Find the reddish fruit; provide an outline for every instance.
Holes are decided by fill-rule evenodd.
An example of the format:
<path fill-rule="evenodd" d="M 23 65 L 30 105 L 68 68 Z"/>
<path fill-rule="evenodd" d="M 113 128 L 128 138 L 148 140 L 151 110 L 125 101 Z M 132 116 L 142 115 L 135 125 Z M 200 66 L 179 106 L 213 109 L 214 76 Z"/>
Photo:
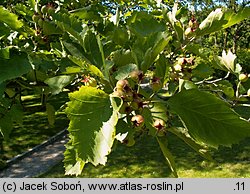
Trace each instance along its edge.
<path fill-rule="evenodd" d="M 129 84 L 127 80 L 119 80 L 116 84 L 117 91 L 118 90 L 122 90 L 129 86 Z"/>
<path fill-rule="evenodd" d="M 113 96 L 117 97 L 124 98 L 125 95 L 123 91 L 118 90 L 113 92 Z"/>
<path fill-rule="evenodd" d="M 135 70 L 130 73 L 130 77 L 133 81 L 137 82 L 141 80 L 142 80 L 143 76 L 144 76 L 142 71 L 138 70 Z"/>
<path fill-rule="evenodd" d="M 186 64 L 187 62 L 187 60 L 186 59 L 182 57 L 183 58 L 179 58 L 177 62 L 177 64 L 182 65 Z"/>
<path fill-rule="evenodd" d="M 132 121 L 134 125 L 138 127 L 143 125 L 144 123 L 144 117 L 141 115 L 136 115 L 132 117 L 131 121 Z"/>
<path fill-rule="evenodd" d="M 158 130 L 163 130 L 161 129 L 165 128 L 165 122 L 161 119 L 156 119 L 153 124 L 154 127 Z"/>

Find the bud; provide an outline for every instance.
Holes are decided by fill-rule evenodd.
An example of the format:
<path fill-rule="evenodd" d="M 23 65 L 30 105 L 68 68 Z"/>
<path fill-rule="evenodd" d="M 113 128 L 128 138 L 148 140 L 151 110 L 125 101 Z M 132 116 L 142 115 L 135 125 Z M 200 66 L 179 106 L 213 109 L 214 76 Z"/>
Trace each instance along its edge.
<path fill-rule="evenodd" d="M 246 74 L 240 74 L 239 76 L 239 80 L 242 82 L 246 82 L 248 79 L 248 75 Z"/>

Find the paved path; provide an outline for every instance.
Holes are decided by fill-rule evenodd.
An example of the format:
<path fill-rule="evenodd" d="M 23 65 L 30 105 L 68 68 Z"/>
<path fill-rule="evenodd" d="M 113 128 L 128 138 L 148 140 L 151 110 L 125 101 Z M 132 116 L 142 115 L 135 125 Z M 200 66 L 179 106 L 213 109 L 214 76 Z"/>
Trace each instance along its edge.
<path fill-rule="evenodd" d="M 64 130 L 49 140 L 29 151 L 17 157 L 10 161 L 8 167 L 0 171 L 0 177 L 3 178 L 3 177 L 7 178 L 29 178 L 37 176 L 48 171 L 51 167 L 55 165 L 62 160 L 63 160 L 63 153 L 65 149 L 64 145 L 68 140 L 66 133 L 66 131 Z"/>

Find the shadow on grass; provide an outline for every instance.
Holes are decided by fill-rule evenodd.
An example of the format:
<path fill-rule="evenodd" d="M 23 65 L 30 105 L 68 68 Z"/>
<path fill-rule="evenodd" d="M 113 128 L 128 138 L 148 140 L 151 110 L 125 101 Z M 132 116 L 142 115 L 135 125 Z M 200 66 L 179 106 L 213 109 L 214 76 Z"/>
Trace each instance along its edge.
<path fill-rule="evenodd" d="M 180 177 L 250 177 L 250 157 L 249 153 L 250 149 L 250 143 L 249 139 L 244 140 L 238 145 L 233 146 L 232 149 L 228 148 L 222 147 L 217 150 L 212 150 L 211 152 L 216 162 L 206 161 L 199 155 L 179 139 L 173 135 L 169 134 L 169 147 L 174 155 Z M 143 177 L 145 178 L 150 177 L 152 178 L 157 177 L 173 177 L 157 143 L 152 137 L 143 137 L 135 146 L 130 148 L 120 144 L 115 145 L 113 151 L 108 158 L 107 166 L 99 166 L 95 167 L 90 164 L 86 165 L 81 177 L 90 177 L 88 178 L 96 177 L 101 178 L 103 177 L 108 178 L 123 177 L 130 178 L 134 177 L 138 178 Z M 47 173 L 40 177 L 68 177 L 64 175 L 63 163 L 61 163 L 54 167 Z"/>
<path fill-rule="evenodd" d="M 56 113 L 56 118 L 54 126 L 49 126 L 46 112 L 45 107 L 41 105 L 41 101 L 39 96 L 32 95 L 23 97 L 24 115 L 23 122 L 22 126 L 15 126 L 10 135 L 9 139 L 3 140 L 3 150 L 1 150 L 1 154 L 0 159 L 5 160 L 11 159 L 15 156 L 24 152 L 48 139 L 60 131 L 66 128 L 68 124 L 68 120 L 65 114 L 61 112 Z M 52 104 L 57 111 L 68 99 L 67 93 L 63 92 L 58 95 L 54 96 L 47 101 Z"/>

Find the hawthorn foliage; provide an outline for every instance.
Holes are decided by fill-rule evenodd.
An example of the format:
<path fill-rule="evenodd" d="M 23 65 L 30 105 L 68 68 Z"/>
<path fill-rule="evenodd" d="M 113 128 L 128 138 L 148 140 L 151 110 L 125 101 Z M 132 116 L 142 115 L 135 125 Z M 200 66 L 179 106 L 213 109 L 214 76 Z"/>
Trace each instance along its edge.
<path fill-rule="evenodd" d="M 211 48 L 207 48 L 201 45 L 204 36 L 208 36 L 239 23 L 250 15 L 249 7 L 240 10 L 236 13 L 232 10 L 221 8 L 217 8 L 207 15 L 202 21 L 194 14 L 190 14 L 187 8 L 171 1 L 165 4 L 160 1 L 97 1 L 57 1 L 53 2 L 29 0 L 20 2 L 12 6 L 7 3 L 0 7 L 0 123 L 0 132 L 4 138 L 8 138 L 13 127 L 13 123 L 22 123 L 22 107 L 21 96 L 28 94 L 40 94 L 51 124 L 54 122 L 55 107 L 49 102 L 49 98 L 54 95 L 59 95 L 63 91 L 69 91 L 69 101 L 65 110 L 70 120 L 68 128 L 70 140 L 66 146 L 65 157 L 64 161 L 66 174 L 77 175 L 81 174 L 85 164 L 89 162 L 96 166 L 100 164 L 104 165 L 115 141 L 131 147 L 144 135 L 152 135 L 158 143 L 174 176 L 178 176 L 172 154 L 167 145 L 169 132 L 176 135 L 206 159 L 212 159 L 207 149 L 211 147 L 230 146 L 245 138 L 250 136 L 250 124 L 246 115 L 244 119 L 233 110 L 237 107 L 249 108 L 249 95 L 250 81 L 248 73 L 238 64 L 236 55 L 230 50 L 225 50 L 219 54 L 213 53 Z"/>

